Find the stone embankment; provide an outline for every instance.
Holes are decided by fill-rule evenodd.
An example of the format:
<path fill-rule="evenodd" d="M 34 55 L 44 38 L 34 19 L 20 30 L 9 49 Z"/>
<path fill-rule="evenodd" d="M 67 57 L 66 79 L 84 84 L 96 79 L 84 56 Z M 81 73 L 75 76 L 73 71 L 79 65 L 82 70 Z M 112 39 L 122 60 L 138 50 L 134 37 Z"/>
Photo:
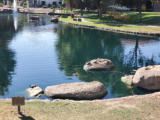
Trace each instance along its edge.
<path fill-rule="evenodd" d="M 130 34 L 131 35 L 143 36 L 147 37 L 145 36 L 152 37 L 160 37 L 160 32 L 159 31 L 155 32 L 151 32 L 149 31 L 145 32 L 140 30 L 140 31 L 125 30 L 113 28 L 111 27 L 100 27 L 93 24 L 84 24 L 80 22 L 70 22 L 63 20 L 60 19 L 59 22 L 66 24 L 68 24 L 82 27 L 87 28 L 100 30 L 105 31 L 110 31 L 118 33 Z M 132 25 L 132 27 L 136 26 L 138 25 Z"/>

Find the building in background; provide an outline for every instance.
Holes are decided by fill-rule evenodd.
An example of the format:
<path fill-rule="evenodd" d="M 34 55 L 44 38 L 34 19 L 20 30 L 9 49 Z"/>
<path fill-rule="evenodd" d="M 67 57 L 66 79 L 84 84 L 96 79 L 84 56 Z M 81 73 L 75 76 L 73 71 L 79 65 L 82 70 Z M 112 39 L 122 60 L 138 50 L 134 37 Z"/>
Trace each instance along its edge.
<path fill-rule="evenodd" d="M 29 0 L 29 7 L 36 7 L 49 6 L 55 5 L 56 6 L 60 6 L 62 4 L 62 0 Z"/>
<path fill-rule="evenodd" d="M 144 0 L 143 2 L 142 9 L 146 11 L 149 11 L 160 12 L 160 0 Z M 138 2 L 138 0 L 116 0 L 119 5 L 125 6 L 134 10 L 138 9 L 137 8 Z"/>
<path fill-rule="evenodd" d="M 66 7 L 67 9 L 76 8 L 78 9 L 82 7 L 79 6 L 81 6 L 81 2 L 76 0 L 71 1 L 73 0 L 66 0 Z M 88 0 L 87 2 L 87 0 L 84 2 L 84 6 L 89 7 L 87 8 L 93 9 L 97 8 L 97 4 L 95 3 L 98 1 L 94 0 Z M 106 7 L 112 5 L 114 5 L 116 1 L 117 0 L 102 0 L 105 1 L 106 4 L 104 4 Z"/>

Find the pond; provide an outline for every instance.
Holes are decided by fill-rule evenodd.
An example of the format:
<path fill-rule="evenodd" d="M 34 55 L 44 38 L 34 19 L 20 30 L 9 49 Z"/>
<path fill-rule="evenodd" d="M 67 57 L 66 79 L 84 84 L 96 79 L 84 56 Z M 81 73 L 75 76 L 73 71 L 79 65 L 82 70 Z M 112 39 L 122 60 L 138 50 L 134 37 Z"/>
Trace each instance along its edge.
<path fill-rule="evenodd" d="M 66 83 L 78 82 L 83 81 L 87 82 L 92 81 L 100 81 L 107 87 L 108 93 L 104 98 L 105 99 L 126 96 L 137 94 L 145 94 L 149 92 L 135 87 L 131 88 L 122 83 L 120 79 L 123 75 L 128 74 L 133 74 L 136 69 L 143 66 L 149 65 L 160 64 L 160 42 L 159 38 L 145 37 L 140 37 L 132 35 L 127 35 L 84 28 L 76 27 L 59 23 L 60 24 L 54 24 L 50 23 L 50 16 L 44 15 L 40 15 L 40 22 L 30 21 L 29 17 L 33 15 L 28 14 L 24 15 L 20 14 L 14 17 L 9 14 L 0 14 L 0 98 L 9 98 L 15 96 L 25 96 L 27 97 L 25 91 L 31 84 L 35 84 L 39 86 L 44 89 L 48 86 Z M 111 59 L 115 65 L 115 69 L 111 72 L 86 72 L 83 70 L 83 66 L 86 62 L 96 58 L 104 58 Z M 78 73 L 80 76 L 74 76 L 74 73 Z M 39 99 L 44 99 L 47 97 L 43 96 Z"/>

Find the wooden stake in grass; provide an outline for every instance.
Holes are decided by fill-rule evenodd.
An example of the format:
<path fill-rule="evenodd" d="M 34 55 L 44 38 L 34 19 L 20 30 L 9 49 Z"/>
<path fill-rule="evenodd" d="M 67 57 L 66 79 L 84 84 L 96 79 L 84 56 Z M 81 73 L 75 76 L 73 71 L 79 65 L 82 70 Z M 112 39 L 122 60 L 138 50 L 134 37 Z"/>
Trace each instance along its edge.
<path fill-rule="evenodd" d="M 25 98 L 23 97 L 12 97 L 12 104 L 13 106 L 17 106 L 18 108 L 18 113 L 21 113 L 21 111 L 20 107 L 23 105 L 25 105 Z"/>

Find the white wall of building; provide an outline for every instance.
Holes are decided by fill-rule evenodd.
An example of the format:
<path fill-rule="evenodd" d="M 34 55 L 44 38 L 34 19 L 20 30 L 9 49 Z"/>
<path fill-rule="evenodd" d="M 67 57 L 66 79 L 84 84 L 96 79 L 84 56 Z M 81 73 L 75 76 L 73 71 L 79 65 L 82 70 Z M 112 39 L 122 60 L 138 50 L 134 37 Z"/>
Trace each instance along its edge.
<path fill-rule="evenodd" d="M 42 5 L 43 2 L 45 2 L 45 5 L 53 5 L 53 4 L 55 1 L 57 5 L 61 5 L 59 3 L 63 1 L 61 0 L 37 0 L 37 5 Z"/>

